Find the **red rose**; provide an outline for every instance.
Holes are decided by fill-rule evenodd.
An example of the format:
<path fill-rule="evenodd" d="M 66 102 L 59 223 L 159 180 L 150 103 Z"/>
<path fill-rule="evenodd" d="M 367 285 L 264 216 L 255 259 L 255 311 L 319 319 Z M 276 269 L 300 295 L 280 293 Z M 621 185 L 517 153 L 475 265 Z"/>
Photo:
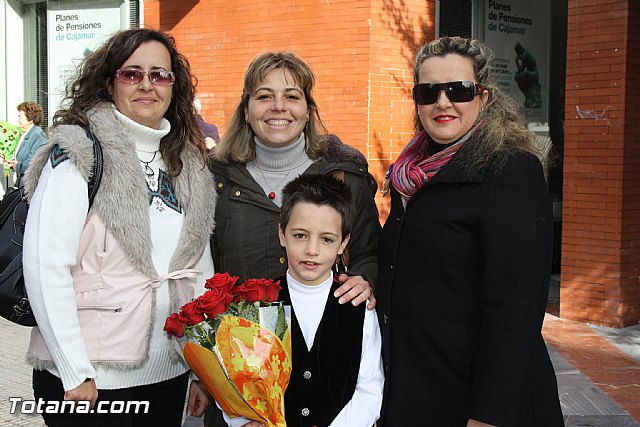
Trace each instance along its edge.
<path fill-rule="evenodd" d="M 227 273 L 215 273 L 214 276 L 206 280 L 205 284 L 205 288 L 210 289 L 219 289 L 224 292 L 228 292 L 235 284 L 239 278 L 238 276 L 231 276 Z"/>
<path fill-rule="evenodd" d="M 178 318 L 182 323 L 188 326 L 193 326 L 206 319 L 201 310 L 199 310 L 198 304 L 198 300 L 194 300 L 186 304 L 182 307 L 180 312 Z"/>
<path fill-rule="evenodd" d="M 177 313 L 173 313 L 166 319 L 164 329 L 168 334 L 175 337 L 180 338 L 184 336 L 184 325 L 180 322 L 179 317 Z"/>
<path fill-rule="evenodd" d="M 271 302 L 275 302 L 277 299 L 281 288 L 279 285 L 279 281 L 275 282 L 270 279 L 247 279 L 246 281 L 232 290 L 237 300 L 243 299 L 252 302 L 260 301 Z"/>
<path fill-rule="evenodd" d="M 226 311 L 233 300 L 233 296 L 226 291 L 224 291 L 218 288 L 212 288 L 197 298 L 199 311 L 204 313 L 208 318 L 212 319 L 216 316 Z"/>

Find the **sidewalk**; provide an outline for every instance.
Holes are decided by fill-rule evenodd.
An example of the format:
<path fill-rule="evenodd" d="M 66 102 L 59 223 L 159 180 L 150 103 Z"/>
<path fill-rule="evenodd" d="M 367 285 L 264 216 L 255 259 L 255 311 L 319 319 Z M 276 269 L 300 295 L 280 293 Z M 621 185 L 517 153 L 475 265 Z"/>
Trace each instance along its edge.
<path fill-rule="evenodd" d="M 28 346 L 31 328 L 19 326 L 0 318 L 0 426 L 16 426 L 41 427 L 46 426 L 41 416 L 37 414 L 22 414 L 18 412 L 14 414 L 10 413 L 12 404 L 9 398 L 18 397 L 24 400 L 33 400 L 32 381 L 32 369 L 25 363 L 25 356 Z M 188 416 L 184 422 L 183 427 L 202 427 L 202 420 Z"/>
<path fill-rule="evenodd" d="M 622 329 L 600 328 L 565 320 L 547 313 L 543 327 L 543 334 L 548 344 L 550 355 L 556 371 L 560 399 L 567 427 L 589 426 L 596 427 L 640 427 L 640 338 L 640 325 Z M 45 424 L 39 414 L 10 414 L 11 404 L 8 397 L 20 397 L 27 401 L 33 399 L 31 384 L 31 368 L 23 361 L 28 344 L 30 329 L 13 324 L 0 318 L 0 426 L 18 426 L 41 427 Z M 202 427 L 202 420 L 188 417 L 183 427 Z"/>
<path fill-rule="evenodd" d="M 639 426 L 640 416 L 640 324 L 618 330 L 596 327 L 563 319 L 547 314 L 543 326 L 543 335 L 548 345 L 556 373 L 561 404 L 567 426 L 583 426 L 626 427 Z"/>

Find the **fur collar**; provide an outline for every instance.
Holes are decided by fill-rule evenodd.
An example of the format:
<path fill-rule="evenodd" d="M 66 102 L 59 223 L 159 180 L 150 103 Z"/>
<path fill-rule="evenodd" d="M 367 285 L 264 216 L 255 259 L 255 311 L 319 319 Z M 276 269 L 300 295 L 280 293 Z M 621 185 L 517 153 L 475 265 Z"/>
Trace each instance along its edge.
<path fill-rule="evenodd" d="M 101 184 L 92 208 L 119 243 L 125 253 L 136 268 L 151 279 L 157 278 L 158 274 L 153 265 L 151 254 L 148 191 L 135 148 L 135 143 L 128 138 L 127 130 L 116 118 L 111 104 L 101 104 L 87 113 L 93 131 L 100 141 L 104 156 L 104 166 Z M 181 155 L 183 166 L 181 174 L 173 180 L 178 199 L 185 211 L 185 218 L 177 248 L 171 259 L 169 271 L 181 269 L 193 258 L 198 256 L 213 231 L 216 193 L 213 189 L 213 178 L 194 149 L 186 148 Z M 30 200 L 36 187 L 40 173 L 49 157 L 54 145 L 58 145 L 66 153 L 85 179 L 89 180 L 93 159 L 92 144 L 81 127 L 72 125 L 58 125 L 51 130 L 47 147 L 38 151 L 32 161 L 25 177 L 25 189 Z M 177 301 L 172 285 L 172 306 Z"/>
<path fill-rule="evenodd" d="M 330 163 L 352 162 L 361 165 L 368 166 L 367 160 L 361 152 L 355 148 L 342 142 L 338 136 L 334 134 L 328 134 L 326 144 L 323 155 Z"/>

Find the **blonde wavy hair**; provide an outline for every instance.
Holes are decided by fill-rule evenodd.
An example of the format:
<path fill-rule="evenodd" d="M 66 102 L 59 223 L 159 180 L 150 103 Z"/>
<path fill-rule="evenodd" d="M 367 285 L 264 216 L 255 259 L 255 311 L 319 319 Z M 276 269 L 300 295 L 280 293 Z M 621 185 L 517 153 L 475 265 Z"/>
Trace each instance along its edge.
<path fill-rule="evenodd" d="M 528 128 L 527 123 L 519 107 L 511 97 L 502 91 L 491 77 L 490 72 L 494 55 L 493 51 L 478 40 L 449 36 L 439 38 L 421 47 L 416 57 L 414 65 L 414 83 L 419 84 L 419 72 L 424 61 L 431 57 L 455 54 L 467 58 L 471 61 L 476 82 L 482 85 L 489 93 L 489 99 L 477 118 L 477 122 L 483 123 L 472 143 L 464 145 L 465 162 L 469 168 L 482 164 L 500 152 L 506 152 L 516 148 L 532 153 L 542 160 L 544 153 L 535 145 L 535 136 Z M 424 128 L 419 118 L 416 105 L 414 117 L 414 125 L 416 133 L 421 132 Z"/>
<path fill-rule="evenodd" d="M 267 74 L 276 69 L 285 69 L 289 71 L 297 84 L 303 91 L 309 110 L 309 119 L 306 124 L 304 130 L 306 138 L 306 153 L 312 160 L 321 156 L 325 148 L 327 137 L 327 131 L 320 118 L 317 105 L 312 93 L 316 78 L 313 72 L 307 63 L 293 52 L 265 52 L 253 59 L 245 73 L 242 95 L 226 131 L 220 142 L 216 147 L 213 154 L 214 159 L 224 163 L 236 162 L 245 163 L 255 158 L 255 151 L 254 132 L 250 125 L 245 119 L 245 110 L 248 106 L 250 96 L 254 89 L 263 81 Z"/>

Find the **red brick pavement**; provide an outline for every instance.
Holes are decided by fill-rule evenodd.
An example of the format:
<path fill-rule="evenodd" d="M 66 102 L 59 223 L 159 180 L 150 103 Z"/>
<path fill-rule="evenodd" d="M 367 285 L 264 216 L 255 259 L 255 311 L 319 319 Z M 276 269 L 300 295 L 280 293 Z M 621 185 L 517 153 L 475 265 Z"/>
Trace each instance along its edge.
<path fill-rule="evenodd" d="M 618 348 L 599 335 L 584 323 L 563 319 L 547 314 L 544 321 L 542 332 L 546 341 L 581 372 L 632 416 L 636 421 L 640 421 L 640 363 L 631 358 Z"/>

